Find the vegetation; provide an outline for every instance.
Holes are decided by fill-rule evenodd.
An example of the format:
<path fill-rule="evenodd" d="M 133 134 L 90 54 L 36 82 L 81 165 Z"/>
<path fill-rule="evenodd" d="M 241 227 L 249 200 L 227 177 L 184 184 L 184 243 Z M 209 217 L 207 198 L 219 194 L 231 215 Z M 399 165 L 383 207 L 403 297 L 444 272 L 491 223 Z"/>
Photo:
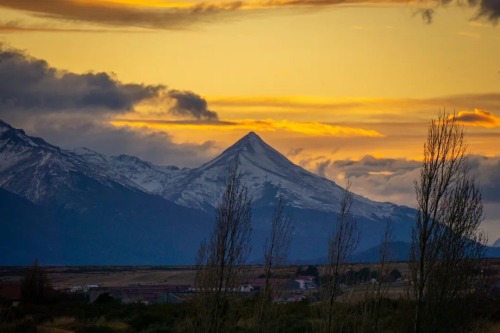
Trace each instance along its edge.
<path fill-rule="evenodd" d="M 360 233 L 357 222 L 351 212 L 353 201 L 353 197 L 350 191 L 350 183 L 348 183 L 339 204 L 339 211 L 336 221 L 335 229 L 329 240 L 327 257 L 328 259 L 327 265 L 326 278 L 323 289 L 322 298 L 326 304 L 320 313 L 325 312 L 325 315 L 321 314 L 319 330 L 325 332 L 333 332 L 335 329 L 334 310 L 336 298 L 339 294 L 340 277 L 344 272 L 346 265 L 345 265 L 356 249 L 359 241 Z M 325 321 L 321 320 L 326 317 Z"/>
<path fill-rule="evenodd" d="M 48 301 L 51 296 L 51 286 L 48 278 L 46 273 L 43 268 L 39 264 L 36 259 L 32 266 L 27 269 L 21 282 L 22 284 L 22 296 L 23 300 L 33 303 L 44 303 Z"/>
<path fill-rule="evenodd" d="M 417 220 L 412 232 L 412 241 L 410 267 L 415 307 L 414 332 L 456 332 L 452 320 L 459 314 L 452 314 L 449 305 L 458 302 L 476 289 L 479 258 L 484 256 L 485 238 L 479 230 L 483 215 L 483 207 L 481 199 L 481 192 L 469 172 L 466 140 L 463 128 L 457 122 L 454 115 L 442 113 L 437 121 L 433 120 L 429 127 L 427 141 L 424 146 L 424 157 L 419 178 L 415 184 L 418 207 Z"/>
<path fill-rule="evenodd" d="M 59 298 L 43 304 L 24 301 L 17 308 L 2 302 L 0 306 L 0 333 L 15 332 L 23 333 L 28 332 L 76 333 L 91 332 L 134 333 L 194 332 L 198 330 L 194 326 L 199 317 L 197 313 L 199 309 L 196 297 L 179 304 L 122 304 L 107 295 L 91 304 L 85 302 L 83 297 Z M 335 326 L 335 332 L 374 332 L 411 332 L 413 329 L 414 307 L 416 303 L 403 292 L 394 297 L 384 296 L 379 299 L 374 298 L 376 287 L 371 278 L 375 273 L 380 271 L 380 265 L 366 266 L 358 265 L 340 278 L 344 281 L 349 281 L 349 276 L 354 277 L 336 300 L 333 315 Z M 262 326 L 258 323 L 258 314 L 255 310 L 260 304 L 260 294 L 254 293 L 227 295 L 226 301 L 232 317 L 224 323 L 224 331 L 253 333 L 262 332 L 317 332 L 327 318 L 319 318 L 317 310 L 327 304 L 316 299 L 313 291 L 304 301 L 287 303 L 273 303 L 272 327 Z M 455 328 L 455 332 L 485 333 L 498 331 L 500 327 L 500 302 L 496 299 L 477 293 L 471 293 L 460 300 L 448 303 L 449 312 L 457 315 L 449 324 Z M 353 291 L 353 296 L 347 298 L 343 297 Z M 326 267 L 318 267 L 321 273 Z M 463 306 L 470 303 L 471 308 Z"/>
<path fill-rule="evenodd" d="M 241 284 L 240 276 L 242 266 L 246 259 L 250 249 L 251 217 L 251 200 L 247 192 L 247 188 L 241 183 L 241 173 L 239 169 L 239 161 L 235 160 L 228 170 L 226 178 L 226 188 L 216 209 L 216 221 L 208 243 L 202 242 L 198 253 L 197 266 L 196 287 L 200 290 L 198 301 L 200 307 L 197 311 L 199 318 L 192 330 L 211 333 L 226 331 L 226 327 L 229 321 L 234 320 L 234 314 L 230 313 L 231 309 L 228 305 L 228 298 L 230 293 Z"/>
<path fill-rule="evenodd" d="M 274 326 L 273 320 L 275 307 L 274 300 L 279 299 L 282 286 L 271 285 L 271 276 L 277 276 L 274 271 L 275 267 L 283 266 L 287 258 L 289 250 L 292 232 L 291 216 L 285 210 L 284 200 L 280 197 L 277 202 L 273 215 L 271 223 L 271 230 L 264 249 L 264 277 L 265 281 L 263 290 L 260 294 L 260 303 L 257 310 L 257 319 L 258 333 L 272 330 Z"/>

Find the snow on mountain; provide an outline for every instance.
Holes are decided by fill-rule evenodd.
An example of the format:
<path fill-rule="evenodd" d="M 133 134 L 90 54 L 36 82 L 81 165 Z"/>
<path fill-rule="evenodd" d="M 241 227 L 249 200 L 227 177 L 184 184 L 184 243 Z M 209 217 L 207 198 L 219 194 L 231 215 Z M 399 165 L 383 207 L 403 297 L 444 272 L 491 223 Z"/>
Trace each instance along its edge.
<path fill-rule="evenodd" d="M 108 187 L 117 184 L 134 189 L 138 186 L 125 177 L 110 172 L 100 163 L 95 162 L 106 160 L 106 157 L 86 149 L 87 156 L 82 159 L 82 150 L 77 154 L 63 150 L 46 142 L 42 139 L 26 135 L 23 130 L 16 129 L 5 123 L 0 121 L 0 187 L 25 198 L 35 203 L 49 202 L 53 197 L 62 194 L 64 189 L 72 189 L 79 190 L 74 182 L 77 175 L 94 180 Z M 96 160 L 92 164 L 88 162 L 89 156 Z"/>
<path fill-rule="evenodd" d="M 55 258 L 66 253 L 69 257 L 60 259 L 60 263 L 92 262 L 93 258 L 99 257 L 100 262 L 142 263 L 153 257 L 160 263 L 164 252 L 168 262 L 192 262 L 199 243 L 207 234 L 213 220 L 213 211 L 224 189 L 227 169 L 235 160 L 239 161 L 244 182 L 253 198 L 254 211 L 252 245 L 256 250 L 252 253 L 253 259 L 262 257 L 258 250 L 263 248 L 270 227 L 269 222 L 278 196 L 282 196 L 293 211 L 294 219 L 294 236 L 290 253 L 291 261 L 318 257 L 318 253 L 324 253 L 344 189 L 333 182 L 307 171 L 291 162 L 253 132 L 248 134 L 211 161 L 197 168 L 191 169 L 155 165 L 132 156 L 106 156 L 84 148 L 67 151 L 50 144 L 41 139 L 30 136 L 0 121 L 0 187 L 7 192 L 2 194 L 21 207 L 30 206 L 21 200 L 27 199 L 48 214 L 38 219 L 28 214 L 24 218 L 6 205 L 0 207 L 13 223 L 4 223 L 0 231 L 11 248 L 18 246 L 23 255 L 13 261 L 32 259 L 33 255 Z M 360 250 L 378 245 L 387 218 L 394 221 L 394 232 L 397 240 L 407 241 L 414 214 L 414 210 L 387 203 L 378 203 L 354 194 L 353 212 L 363 230 L 360 242 Z M 45 232 L 43 239 L 53 239 L 52 243 L 61 245 L 64 249 L 47 250 L 44 242 L 40 243 L 36 235 Z M 24 233 L 33 241 L 19 241 L 16 235 Z M 21 247 L 25 242 L 34 245 L 23 253 Z M 102 260 L 102 253 L 109 254 Z M 164 251 L 157 251 L 162 245 Z"/>
<path fill-rule="evenodd" d="M 28 136 L 22 131 L 0 122 L 0 222 L 0 265 L 26 265 L 37 257 L 43 262 L 59 265 L 160 264 L 193 263 L 198 245 L 208 232 L 210 216 L 201 212 L 179 206 L 160 197 L 138 189 L 138 185 L 126 177 L 115 172 L 109 166 L 125 158 L 108 157 L 83 148 L 70 152 L 51 145 L 41 139 Z"/>
<path fill-rule="evenodd" d="M 127 178 L 137 184 L 143 189 L 149 193 L 154 194 L 161 195 L 167 190 L 174 179 L 185 174 L 189 169 L 180 169 L 174 166 L 157 166 L 149 162 L 144 161 L 136 157 L 127 155 L 120 155 L 111 157 L 108 164 L 108 168 L 114 172 Z"/>
<path fill-rule="evenodd" d="M 217 204 L 225 185 L 225 177 L 228 166 L 238 157 L 243 176 L 243 180 L 254 200 L 254 206 L 272 206 L 274 199 L 281 195 L 287 200 L 288 205 L 298 208 L 330 212 L 338 211 L 339 202 L 344 190 L 333 182 L 310 172 L 294 164 L 281 154 L 262 140 L 256 133 L 250 132 L 216 158 L 197 168 L 191 169 L 168 166 L 158 166 L 135 157 L 124 155 L 109 157 L 84 149 L 72 151 L 90 163 L 104 168 L 114 175 L 126 178 L 137 188 L 152 194 L 156 194 L 183 206 L 203 210 L 212 210 Z M 379 203 L 354 194 L 353 214 L 371 219 L 375 218 L 380 219 L 390 218 L 398 206 L 390 203 Z"/>
<path fill-rule="evenodd" d="M 71 153 L 77 156 L 84 161 L 99 168 L 107 170 L 108 175 L 114 179 L 121 182 L 125 179 L 128 185 L 151 194 L 159 195 L 167 191 L 174 178 L 181 176 L 187 173 L 189 169 L 185 168 L 181 169 L 175 166 L 158 166 L 130 155 L 106 156 L 85 148 L 79 148 L 71 151 Z"/>
<path fill-rule="evenodd" d="M 0 186 L 37 203 L 62 186 L 72 186 L 64 183 L 68 174 L 78 172 L 107 185 L 112 182 L 152 194 L 159 195 L 182 206 L 208 211 L 215 207 L 224 188 L 227 168 L 235 159 L 239 160 L 244 182 L 253 198 L 255 207 L 268 207 L 273 205 L 276 198 L 282 195 L 290 207 L 327 212 L 337 212 L 343 189 L 333 182 L 312 173 L 294 164 L 252 132 L 248 134 L 211 161 L 197 168 L 191 169 L 168 166 L 158 166 L 133 156 L 123 155 L 109 157 L 84 148 L 67 151 L 49 144 L 42 139 L 28 136 L 22 130 L 18 130 L 2 122 L 0 126 Z M 378 203 L 354 194 L 353 214 L 371 219 L 379 219 L 390 218 L 398 207 L 390 203 Z"/>
<path fill-rule="evenodd" d="M 198 168 L 189 170 L 183 175 L 172 178 L 172 184 L 159 193 L 166 198 L 184 206 L 202 209 L 216 206 L 224 187 L 225 177 L 228 166 L 238 157 L 243 175 L 243 180 L 254 200 L 254 206 L 269 206 L 273 204 L 274 199 L 281 195 L 287 200 L 288 205 L 298 208 L 330 212 L 338 211 L 339 203 L 344 190 L 333 182 L 312 173 L 294 164 L 281 154 L 262 140 L 257 134 L 251 132 L 227 149 L 219 156 Z M 397 206 L 389 203 L 378 203 L 354 194 L 353 214 L 370 218 L 383 218 L 390 217 Z"/>

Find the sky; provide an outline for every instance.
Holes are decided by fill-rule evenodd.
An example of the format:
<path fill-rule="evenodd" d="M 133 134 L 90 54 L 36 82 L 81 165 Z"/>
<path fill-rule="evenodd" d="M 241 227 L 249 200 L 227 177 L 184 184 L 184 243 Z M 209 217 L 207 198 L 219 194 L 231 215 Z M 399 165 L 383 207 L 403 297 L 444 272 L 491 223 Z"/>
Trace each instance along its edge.
<path fill-rule="evenodd" d="M 387 201 L 416 207 L 414 181 L 418 176 L 428 124 L 442 112 L 454 113 L 467 132 L 471 169 L 482 186 L 485 215 L 483 226 L 491 243 L 500 237 L 500 86 L 500 0 L 424 0 L 412 1 L 390 0 L 280 0 L 222 1 L 50 0 L 0 0 L 0 119 L 54 144 L 70 149 L 83 146 L 108 155 L 130 154 L 157 164 L 196 167 L 216 156 L 249 131 L 254 131 L 296 164 L 342 185 L 349 179 L 354 192 L 379 201 Z"/>

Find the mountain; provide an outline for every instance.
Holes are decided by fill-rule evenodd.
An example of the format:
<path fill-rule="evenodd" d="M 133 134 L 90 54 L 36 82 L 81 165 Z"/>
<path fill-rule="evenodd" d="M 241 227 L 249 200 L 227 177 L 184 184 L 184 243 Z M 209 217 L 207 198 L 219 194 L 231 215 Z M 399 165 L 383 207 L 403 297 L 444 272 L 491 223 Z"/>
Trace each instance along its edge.
<path fill-rule="evenodd" d="M 259 251 L 262 247 L 269 228 L 269 223 L 276 199 L 280 196 L 284 198 L 289 209 L 294 214 L 295 234 L 291 252 L 292 258 L 316 258 L 318 253 L 326 250 L 327 237 L 331 233 L 344 189 L 333 182 L 312 173 L 294 164 L 281 154 L 262 140 L 257 134 L 251 132 L 245 136 L 214 159 L 197 168 L 189 169 L 180 169 L 173 167 L 162 167 L 128 156 L 113 157 L 105 161 L 107 168 L 135 183 L 136 187 L 153 194 L 159 195 L 182 206 L 206 212 L 213 211 L 224 188 L 225 176 L 228 166 L 238 158 L 243 181 L 248 188 L 253 199 L 254 219 L 253 246 Z M 408 241 L 410 230 L 415 214 L 414 210 L 389 203 L 379 203 L 354 194 L 353 213 L 357 218 L 363 230 L 360 245 L 360 251 L 374 246 L 380 241 L 385 224 L 389 220 L 393 222 L 394 232 L 398 241 Z M 93 158 L 89 160 L 101 160 Z"/>
<path fill-rule="evenodd" d="M 281 196 L 286 198 L 289 206 L 301 209 L 307 209 L 325 212 L 333 212 L 337 211 L 344 189 L 329 180 L 312 173 L 294 164 L 281 154 L 262 140 L 256 133 L 250 132 L 216 158 L 198 168 L 181 170 L 175 167 L 160 167 L 134 157 L 123 155 L 105 160 L 97 159 L 92 156 L 88 158 L 89 154 L 81 154 L 90 162 L 95 161 L 116 173 L 134 182 L 137 188 L 143 189 L 149 193 L 156 194 L 183 206 L 207 211 L 213 209 L 216 205 L 225 185 L 225 173 L 228 167 L 235 159 L 239 160 L 244 182 L 254 200 L 254 207 L 266 207 L 272 203 L 272 199 Z M 356 215 L 368 218 L 391 218 L 400 207 L 390 203 L 378 203 L 354 194 L 355 203 L 352 208 Z"/>
<path fill-rule="evenodd" d="M 191 169 L 156 165 L 128 155 L 108 156 L 83 148 L 70 151 L 62 149 L 0 121 L 0 186 L 5 196 L 27 207 L 23 214 L 1 201 L 0 209 L 9 217 L 1 220 L 0 231 L 12 236 L 0 245 L 15 251 L 0 250 L 0 264 L 19 262 L 28 263 L 37 255 L 42 262 L 66 264 L 165 264 L 192 263 L 200 240 L 207 237 L 213 224 L 215 207 L 225 186 L 225 174 L 229 165 L 238 159 L 244 182 L 253 198 L 253 226 L 251 259 L 261 258 L 263 245 L 269 232 L 272 213 L 278 197 L 283 197 L 294 221 L 294 234 L 291 247 L 290 262 L 320 257 L 325 253 L 328 236 L 332 231 L 343 189 L 333 182 L 309 172 L 294 164 L 252 132 L 224 151 L 221 155 L 199 167 Z M 395 241 L 408 241 L 409 233 L 415 214 L 414 210 L 389 203 L 379 203 L 354 194 L 353 212 L 362 230 L 359 249 L 366 250 L 379 244 L 387 220 L 391 220 L 394 228 Z"/>
<path fill-rule="evenodd" d="M 496 240 L 492 245 L 492 247 L 499 248 L 500 248 L 500 238 Z"/>
<path fill-rule="evenodd" d="M 212 219 L 208 214 L 192 210 L 141 190 L 130 180 L 115 173 L 96 162 L 90 163 L 79 155 L 53 146 L 41 139 L 28 136 L 21 130 L 17 130 L 2 122 L 0 126 L 0 188 L 0 264 L 30 264 L 37 256 L 42 263 L 59 264 L 174 264 L 192 262 L 199 243 L 206 235 L 211 225 L 205 221 Z"/>
<path fill-rule="evenodd" d="M 171 185 L 166 190 L 159 194 L 183 206 L 204 209 L 208 207 L 215 207 L 224 187 L 225 173 L 229 165 L 238 159 L 243 176 L 243 180 L 254 200 L 254 207 L 268 207 L 274 198 L 281 196 L 287 200 L 289 206 L 300 209 L 315 210 L 325 212 L 337 212 L 344 189 L 329 180 L 312 173 L 294 164 L 273 148 L 267 144 L 254 132 L 250 132 L 216 158 L 198 168 L 186 171 L 184 175 L 175 177 Z M 355 215 L 377 219 L 391 218 L 398 209 L 396 205 L 389 203 L 380 203 L 369 200 L 358 195 L 354 195 L 353 211 Z"/>

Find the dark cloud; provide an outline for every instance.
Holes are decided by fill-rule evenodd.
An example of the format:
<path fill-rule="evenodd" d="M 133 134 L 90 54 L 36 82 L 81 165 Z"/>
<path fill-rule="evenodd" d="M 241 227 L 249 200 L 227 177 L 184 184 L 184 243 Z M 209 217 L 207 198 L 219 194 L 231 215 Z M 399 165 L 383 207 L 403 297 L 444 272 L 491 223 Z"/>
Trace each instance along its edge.
<path fill-rule="evenodd" d="M 166 88 L 162 86 L 154 86 L 139 84 L 123 84 L 107 73 L 94 73 L 78 74 L 60 71 L 48 65 L 46 61 L 32 58 L 17 50 L 9 50 L 0 45 L 0 110 L 14 110 L 21 109 L 25 112 L 41 112 L 46 109 L 52 112 L 80 112 L 82 108 L 91 113 L 119 113 L 132 110 L 135 104 L 159 95 Z"/>
<path fill-rule="evenodd" d="M 70 0 L 53 0 L 49 1 L 31 0 L 0 0 L 0 6 L 31 12 L 35 15 L 45 17 L 63 20 L 88 22 L 114 26 L 130 26 L 151 29 L 181 29 L 196 23 L 219 20 L 223 18 L 232 17 L 258 11 L 273 10 L 280 8 L 318 8 L 352 3 L 356 4 L 360 3 L 383 4 L 398 2 L 406 4 L 407 0 L 370 0 L 366 1 L 354 0 L 265 0 L 248 3 L 241 1 L 215 2 L 203 2 L 189 6 L 167 7 L 150 7 L 137 5 L 133 6 L 115 3 L 74 1 Z M 500 0 L 467 0 L 467 4 L 471 7 L 477 8 L 476 18 L 484 18 L 496 24 L 500 15 Z M 451 3 L 461 5 L 465 2 L 459 0 L 429 0 L 425 3 L 445 6 Z M 432 23 L 434 9 L 424 9 L 419 11 L 425 22 Z"/>
<path fill-rule="evenodd" d="M 31 0 L 0 0 L 0 6 L 31 12 L 35 15 L 45 17 L 69 21 L 81 21 L 114 26 L 130 26 L 151 29 L 181 29 L 196 23 L 219 20 L 223 18 L 245 15 L 251 12 L 275 10 L 281 8 L 319 8 L 351 3 L 356 4 L 362 3 L 386 5 L 388 0 L 369 0 L 365 1 L 355 0 L 264 0 L 252 2 L 238 1 L 216 2 L 202 2 L 194 3 L 190 6 L 166 7 L 151 7 L 147 6 L 100 2 L 96 1 L 88 2 L 68 0 L 53 0 L 49 1 Z M 492 22 L 497 22 L 500 15 L 500 6 L 498 0 L 467 0 L 468 5 L 477 9 L 477 17 L 486 19 Z M 463 0 L 429 0 L 424 3 L 431 5 L 446 5 L 453 2 L 459 5 L 463 4 Z M 428 23 L 432 21 L 433 9 L 423 9 L 422 16 Z M 394 0 L 393 2 L 407 4 L 407 0 Z"/>
<path fill-rule="evenodd" d="M 474 6 L 478 5 L 479 7 L 478 13 L 477 16 L 480 17 L 484 17 L 488 20 L 494 23 L 497 23 L 500 16 L 500 1 L 498 0 L 469 0 L 469 3 Z"/>
<path fill-rule="evenodd" d="M 168 92 L 168 97 L 172 99 L 174 104 L 171 108 L 170 106 L 169 112 L 175 115 L 182 116 L 187 116 L 191 118 L 199 119 L 204 120 L 218 120 L 218 116 L 216 112 L 208 110 L 206 100 L 202 98 L 198 95 L 194 93 L 189 91 L 184 91 L 172 90 Z"/>
<path fill-rule="evenodd" d="M 0 0 L 0 6 L 26 11 L 30 12 L 38 16 L 64 20 L 89 22 L 113 26 L 129 26 L 152 29 L 180 29 L 195 23 L 219 18 L 222 14 L 235 11 L 241 7 L 244 2 L 236 1 L 214 4 L 206 3 L 201 3 L 188 7 L 178 7 L 162 8 L 160 7 L 148 8 L 144 6 L 137 6 L 118 4 L 113 4 L 95 1 L 89 2 L 66 0 L 52 0 L 48 1 L 32 0 Z"/>
<path fill-rule="evenodd" d="M 207 161 L 213 154 L 214 143 L 210 141 L 200 144 L 176 144 L 167 133 L 136 126 L 118 128 L 111 125 L 109 121 L 124 113 L 134 115 L 136 103 L 156 101 L 161 107 L 171 102 L 168 96 L 169 92 L 163 85 L 154 86 L 139 84 L 123 84 L 108 73 L 91 73 L 79 74 L 61 71 L 49 66 L 46 61 L 33 58 L 17 50 L 7 50 L 0 45 L 0 118 L 18 128 L 23 128 L 31 135 L 42 137 L 53 144 L 69 149 L 80 147 L 85 147 L 108 155 L 123 154 L 133 155 L 160 164 L 174 164 L 182 166 L 197 166 Z M 183 93 L 172 91 L 175 107 L 184 112 L 188 112 L 191 119 L 185 122 L 203 123 L 203 117 L 213 119 L 217 113 L 208 110 L 206 102 L 194 93 Z M 161 109 L 156 112 L 161 114 Z"/>

